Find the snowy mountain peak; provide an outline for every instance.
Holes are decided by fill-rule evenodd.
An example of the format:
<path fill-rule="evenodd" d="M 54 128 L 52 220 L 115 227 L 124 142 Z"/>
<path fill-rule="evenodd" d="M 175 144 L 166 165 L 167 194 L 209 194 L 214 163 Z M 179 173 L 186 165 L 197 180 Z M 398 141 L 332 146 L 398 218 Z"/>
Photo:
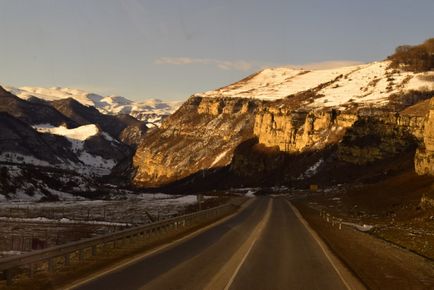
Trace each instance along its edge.
<path fill-rule="evenodd" d="M 103 96 L 94 93 L 90 93 L 80 89 L 56 87 L 47 88 L 37 87 L 23 87 L 17 88 L 5 85 L 5 89 L 15 95 L 25 100 L 34 97 L 48 101 L 54 101 L 68 98 L 72 98 L 84 105 L 89 106 L 93 106 L 102 113 L 107 114 L 128 114 L 138 119 L 147 123 L 149 127 L 159 126 L 163 119 L 175 111 L 182 103 L 181 101 L 164 101 L 157 99 L 150 99 L 138 102 L 130 100 L 121 96 Z"/>
<path fill-rule="evenodd" d="M 418 73 L 408 72 L 390 68 L 390 60 L 365 64 L 331 69 L 315 70 L 296 69 L 285 67 L 265 69 L 238 82 L 216 90 L 196 94 L 196 96 L 209 97 L 230 97 L 251 98 L 265 100 L 275 100 L 287 98 L 308 91 L 314 92 L 316 97 L 308 101 L 305 105 L 313 108 L 318 107 L 337 107 L 351 103 L 370 104 L 381 106 L 388 103 L 388 99 L 392 94 L 404 92 L 411 90 L 432 89 L 433 84 L 429 77 L 433 72 Z"/>

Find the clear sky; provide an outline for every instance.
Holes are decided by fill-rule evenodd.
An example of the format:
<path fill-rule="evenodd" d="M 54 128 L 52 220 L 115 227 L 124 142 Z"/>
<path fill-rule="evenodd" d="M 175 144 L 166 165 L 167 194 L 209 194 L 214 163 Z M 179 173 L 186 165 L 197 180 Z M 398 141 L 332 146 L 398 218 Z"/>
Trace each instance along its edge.
<path fill-rule="evenodd" d="M 184 99 L 193 93 L 216 88 L 238 80 L 266 66 L 303 65 L 328 61 L 350 61 L 365 62 L 384 59 L 400 44 L 416 44 L 434 36 L 434 0 L 152 0 L 0 0 L 0 84 L 18 86 L 62 86 L 79 88 L 102 94 L 115 94 L 138 100 L 147 98 Z"/>

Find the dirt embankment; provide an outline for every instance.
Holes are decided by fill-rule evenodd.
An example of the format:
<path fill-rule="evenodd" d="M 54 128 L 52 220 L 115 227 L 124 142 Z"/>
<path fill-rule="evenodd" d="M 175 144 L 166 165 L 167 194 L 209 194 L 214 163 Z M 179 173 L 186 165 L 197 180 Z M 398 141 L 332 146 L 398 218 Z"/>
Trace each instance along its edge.
<path fill-rule="evenodd" d="M 327 243 L 330 247 L 367 286 L 372 289 L 434 289 L 434 209 L 431 204 L 433 178 L 418 176 L 411 172 L 406 172 L 378 183 L 356 188 L 348 189 L 335 193 L 318 194 L 305 199 L 294 202 L 309 223 Z M 374 226 L 371 231 L 361 232 L 352 227 L 344 225 L 340 231 L 337 225 L 333 226 L 320 216 L 320 210 L 347 222 L 361 225 L 365 224 Z"/>
<path fill-rule="evenodd" d="M 337 226 L 333 226 L 322 219 L 317 211 L 311 208 L 302 202 L 296 202 L 295 204 L 299 209 L 304 217 L 331 249 L 366 286 L 370 289 L 431 289 L 434 285 L 434 262 L 413 253 L 409 251 L 374 237 L 367 233 L 360 232 L 350 227 L 344 226 L 339 230 Z"/>

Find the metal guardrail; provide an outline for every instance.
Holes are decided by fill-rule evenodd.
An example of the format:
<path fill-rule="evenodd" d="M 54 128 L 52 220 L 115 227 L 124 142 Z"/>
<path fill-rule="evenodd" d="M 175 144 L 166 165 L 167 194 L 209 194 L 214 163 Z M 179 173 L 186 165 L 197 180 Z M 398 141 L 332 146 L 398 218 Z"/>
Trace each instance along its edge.
<path fill-rule="evenodd" d="M 173 218 L 150 224 L 127 229 L 112 233 L 92 238 L 85 239 L 41 250 L 34 251 L 16 256 L 0 259 L 0 269 L 9 286 L 12 282 L 14 269 L 25 267 L 29 269 L 29 274 L 32 278 L 35 264 L 43 263 L 47 263 L 48 271 L 55 271 L 54 259 L 64 256 L 64 266 L 70 265 L 70 256 L 77 252 L 79 261 L 84 261 L 84 251 L 91 249 L 91 256 L 97 256 L 98 246 L 105 245 L 112 243 L 114 248 L 121 247 L 127 243 L 141 243 L 144 245 L 166 238 L 172 234 L 184 232 L 190 229 L 210 222 L 218 219 L 234 211 L 238 208 L 239 204 L 229 203 L 224 205 Z"/>
<path fill-rule="evenodd" d="M 320 217 L 322 217 L 327 223 L 331 223 L 332 227 L 333 227 L 336 225 L 340 231 L 342 228 L 342 224 L 345 224 L 342 218 L 338 218 L 333 216 L 329 213 L 324 210 L 320 210 Z"/>

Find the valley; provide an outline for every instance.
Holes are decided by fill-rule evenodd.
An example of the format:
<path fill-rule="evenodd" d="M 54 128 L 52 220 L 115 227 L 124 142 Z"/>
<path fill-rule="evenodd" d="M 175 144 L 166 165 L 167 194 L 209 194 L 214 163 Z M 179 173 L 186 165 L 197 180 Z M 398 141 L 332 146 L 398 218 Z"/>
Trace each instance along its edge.
<path fill-rule="evenodd" d="M 31 283 L 34 265 L 41 265 L 41 289 L 53 278 L 56 287 L 64 286 L 52 264 L 71 270 L 70 284 L 81 276 L 90 278 L 76 287 L 85 289 L 108 288 L 123 284 L 140 266 L 151 274 L 133 281 L 130 288 L 147 286 L 151 289 L 206 289 L 238 289 L 243 285 L 282 288 L 292 282 L 314 288 L 319 285 L 332 289 L 344 288 L 365 289 L 429 289 L 434 283 L 434 148 L 434 38 L 419 45 L 398 49 L 385 60 L 336 68 L 308 69 L 289 67 L 265 68 L 241 80 L 217 89 L 193 94 L 185 102 L 150 100 L 137 102 L 118 96 L 103 96 L 76 89 L 56 87 L 0 87 L 0 222 L 3 238 L 0 242 L 0 263 L 5 287 L 11 286 L 12 272 L 17 269 L 19 286 Z M 292 273 L 303 263 L 302 275 L 287 275 L 277 269 L 260 281 L 249 280 L 249 275 L 262 272 L 275 262 Z M 112 273 L 113 263 L 133 259 L 135 255 L 142 255 L 137 264 L 122 266 L 123 271 Z M 184 279 L 193 268 L 199 268 L 201 274 L 194 285 Z M 78 263 L 87 264 L 82 272 L 69 268 L 71 256 Z M 318 285 L 312 282 L 315 266 L 323 279 Z M 83 262 L 84 252 L 89 253 L 90 263 Z M 218 262 L 201 267 L 211 257 Z M 148 260 L 158 264 L 150 271 Z M 18 259 L 23 256 L 30 261 L 23 264 Z M 30 279 L 24 278 L 28 267 Z M 93 277 L 101 270 L 105 275 Z"/>

